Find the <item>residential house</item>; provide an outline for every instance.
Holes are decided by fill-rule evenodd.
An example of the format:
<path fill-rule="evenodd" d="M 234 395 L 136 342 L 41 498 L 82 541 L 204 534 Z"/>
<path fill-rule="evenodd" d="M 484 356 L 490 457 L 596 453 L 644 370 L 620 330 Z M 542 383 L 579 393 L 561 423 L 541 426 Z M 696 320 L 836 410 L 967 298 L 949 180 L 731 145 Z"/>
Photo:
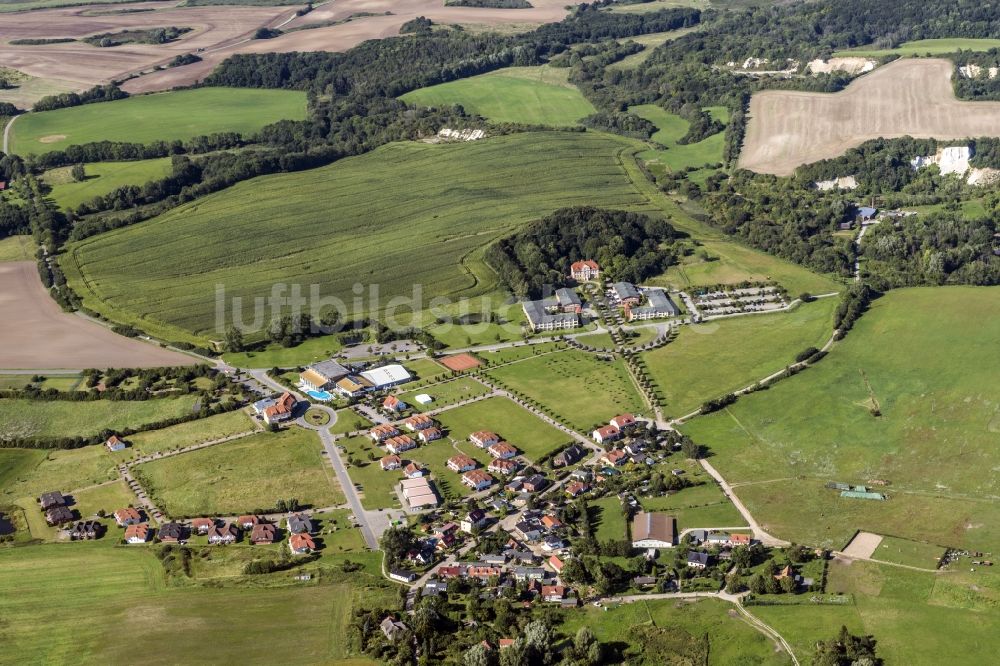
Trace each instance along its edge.
<path fill-rule="evenodd" d="M 148 542 L 152 535 L 152 531 L 147 524 L 143 523 L 126 526 L 124 537 L 125 543 L 134 544 L 143 543 Z"/>
<path fill-rule="evenodd" d="M 548 486 L 549 482 L 545 477 L 540 474 L 534 474 L 523 481 L 523 491 L 530 493 L 534 493 L 539 492 Z"/>
<path fill-rule="evenodd" d="M 542 531 L 539 525 L 525 521 L 521 521 L 516 524 L 512 532 L 518 538 L 525 541 L 534 541 L 540 538 L 542 534 Z"/>
<path fill-rule="evenodd" d="M 508 558 L 506 554 L 485 554 L 481 556 L 481 560 L 486 563 L 495 566 L 501 566 L 507 563 Z"/>
<path fill-rule="evenodd" d="M 303 533 L 299 534 L 292 534 L 289 539 L 289 549 L 294 554 L 307 554 L 313 552 L 316 548 L 315 543 L 309 534 Z"/>
<path fill-rule="evenodd" d="M 502 638 L 498 640 L 498 646 L 500 650 L 502 650 L 513 646 L 515 642 L 515 639 L 509 638 Z"/>
<path fill-rule="evenodd" d="M 541 596 L 544 601 L 549 602 L 561 602 L 566 596 L 566 588 L 561 585 L 544 585 L 542 587 Z"/>
<path fill-rule="evenodd" d="M 556 555 L 551 555 L 547 561 L 547 563 L 553 570 L 557 575 L 563 570 L 564 562 Z"/>
<path fill-rule="evenodd" d="M 473 470 L 477 467 L 477 462 L 469 456 L 463 454 L 459 454 L 448 459 L 447 464 L 448 468 L 456 472 L 465 472 Z"/>
<path fill-rule="evenodd" d="M 241 529 L 250 530 L 262 520 L 257 515 L 244 515 L 238 517 L 236 523 Z"/>
<path fill-rule="evenodd" d="M 294 396 L 290 392 L 285 392 L 270 406 L 265 408 L 263 414 L 264 421 L 269 424 L 279 423 L 291 419 L 297 402 Z"/>
<path fill-rule="evenodd" d="M 237 542 L 239 535 L 239 530 L 234 524 L 226 523 L 220 526 L 213 526 L 208 533 L 208 543 L 215 545 L 231 544 Z"/>
<path fill-rule="evenodd" d="M 747 546 L 751 545 L 752 539 L 749 535 L 739 534 L 734 534 L 730 536 L 730 545 L 735 547 L 736 546 Z"/>
<path fill-rule="evenodd" d="M 553 466 L 558 468 L 571 465 L 582 459 L 585 454 L 585 449 L 578 444 L 574 444 L 556 455 L 553 459 Z"/>
<path fill-rule="evenodd" d="M 473 470 L 465 472 L 462 476 L 462 483 L 477 491 L 483 490 L 490 487 L 493 483 L 493 477 L 483 470 Z"/>
<path fill-rule="evenodd" d="M 632 414 L 625 413 L 627 414 L 622 414 L 615 417 L 610 420 L 609 425 L 611 425 L 622 431 L 626 431 L 632 429 L 638 425 L 638 422 Z"/>
<path fill-rule="evenodd" d="M 424 471 L 420 464 L 416 462 L 410 462 L 404 469 L 404 475 L 406 479 L 413 479 L 421 477 L 424 475 Z"/>
<path fill-rule="evenodd" d="M 473 578 L 484 581 L 494 577 L 499 578 L 504 572 L 503 568 L 483 565 L 474 565 L 466 566 L 466 577 Z"/>
<path fill-rule="evenodd" d="M 420 596 L 437 596 L 447 593 L 447 583 L 440 580 L 432 580 L 427 582 L 422 591 Z"/>
<path fill-rule="evenodd" d="M 417 436 L 425 444 L 442 438 L 444 433 L 438 428 L 434 427 L 430 427 L 420 431 Z"/>
<path fill-rule="evenodd" d="M 869 222 L 873 220 L 877 217 L 878 210 L 876 208 L 864 206 L 857 209 L 856 221 L 860 223 Z"/>
<path fill-rule="evenodd" d="M 389 577 L 394 580 L 401 582 L 408 583 L 412 582 L 418 578 L 417 574 L 411 571 L 400 569 L 392 569 L 389 573 Z"/>
<path fill-rule="evenodd" d="M 565 490 L 566 495 L 571 498 L 575 498 L 588 491 L 590 486 L 580 481 L 573 481 L 566 485 Z"/>
<path fill-rule="evenodd" d="M 192 528 L 197 534 L 202 535 L 207 534 L 210 529 L 215 525 L 215 518 L 198 517 L 191 521 Z"/>
<path fill-rule="evenodd" d="M 380 465 L 382 470 L 385 471 L 396 470 L 400 468 L 402 464 L 401 458 L 397 455 L 388 455 L 380 458 Z"/>
<path fill-rule="evenodd" d="M 39 499 L 39 503 L 42 510 L 44 511 L 54 507 L 65 506 L 65 499 L 61 492 L 55 491 L 51 491 L 42 494 Z"/>
<path fill-rule="evenodd" d="M 104 528 L 100 522 L 91 520 L 77 522 L 70 528 L 69 533 L 71 540 L 92 540 L 100 537 Z"/>
<path fill-rule="evenodd" d="M 730 545 L 731 541 L 730 535 L 726 533 L 713 532 L 708 535 L 706 540 L 709 545 L 726 546 Z"/>
<path fill-rule="evenodd" d="M 708 530 L 700 529 L 695 529 L 688 532 L 688 535 L 692 543 L 696 544 L 700 544 L 706 541 L 708 537 Z"/>
<path fill-rule="evenodd" d="M 314 527 L 310 518 L 304 514 L 296 513 L 287 517 L 286 522 L 289 532 L 293 534 L 310 533 L 313 531 Z"/>
<path fill-rule="evenodd" d="M 543 580 L 546 576 L 546 572 L 544 568 L 538 567 L 515 567 L 512 572 L 516 580 L 520 581 L 529 580 Z"/>
<path fill-rule="evenodd" d="M 589 483 L 593 478 L 593 473 L 589 469 L 585 468 L 581 468 L 576 470 L 570 474 L 570 477 L 575 480 L 581 481 L 585 483 Z"/>
<path fill-rule="evenodd" d="M 161 525 L 158 531 L 158 537 L 161 543 L 179 543 L 187 539 L 187 530 L 182 524 L 175 522 L 169 522 Z"/>
<path fill-rule="evenodd" d="M 398 436 L 400 432 L 396 426 L 389 424 L 384 424 L 373 427 L 369 431 L 369 437 L 375 442 L 379 444 L 392 437 Z"/>
<path fill-rule="evenodd" d="M 109 452 L 115 452 L 123 450 L 127 447 L 127 443 L 116 435 L 112 435 L 104 444 Z"/>
<path fill-rule="evenodd" d="M 486 448 L 501 441 L 500 437 L 495 433 L 488 431 L 479 431 L 470 434 L 469 439 L 473 444 L 480 448 Z"/>
<path fill-rule="evenodd" d="M 494 459 L 487 468 L 489 472 L 502 475 L 506 475 L 516 472 L 519 466 L 518 463 L 512 460 Z"/>
<path fill-rule="evenodd" d="M 643 453 L 646 447 L 642 441 L 635 440 L 627 443 L 624 447 L 625 452 L 632 456 L 638 456 Z"/>
<path fill-rule="evenodd" d="M 564 541 L 558 537 L 553 535 L 549 535 L 542 540 L 541 547 L 543 551 L 550 552 L 554 552 L 563 549 L 566 545 Z"/>
<path fill-rule="evenodd" d="M 142 517 L 137 509 L 130 507 L 116 510 L 113 514 L 116 523 L 121 527 L 142 522 Z"/>
<path fill-rule="evenodd" d="M 460 522 L 460 527 L 463 532 L 472 533 L 475 529 L 479 529 L 485 526 L 488 521 L 488 517 L 485 511 L 481 509 L 472 509 Z"/>
<path fill-rule="evenodd" d="M 579 281 L 587 281 L 595 279 L 600 276 L 600 269 L 598 263 L 590 259 L 573 262 L 570 269 L 570 277 Z"/>
<path fill-rule="evenodd" d="M 403 423 L 407 429 L 414 432 L 433 427 L 435 425 L 435 421 L 429 416 L 423 414 L 419 414 L 406 419 Z"/>
<path fill-rule="evenodd" d="M 273 525 L 269 523 L 257 523 L 252 529 L 250 539 L 251 543 L 255 545 L 265 545 L 275 543 L 277 536 L 277 528 Z"/>
<path fill-rule="evenodd" d="M 704 570 L 710 564 L 710 558 L 709 554 L 695 551 L 689 551 L 687 559 L 687 567 L 694 569 Z"/>
<path fill-rule="evenodd" d="M 628 453 L 621 449 L 614 449 L 609 451 L 602 456 L 601 461 L 606 464 L 612 466 L 620 466 L 626 464 L 628 457 Z"/>
<path fill-rule="evenodd" d="M 464 576 L 465 572 L 465 567 L 460 565 L 454 566 L 443 566 L 437 569 L 437 576 L 442 580 L 447 580 L 453 578 L 459 578 Z"/>
<path fill-rule="evenodd" d="M 506 442 L 499 442 L 489 446 L 488 450 L 489 454 L 494 458 L 507 460 L 516 457 L 518 454 L 518 450 L 513 446 Z"/>
<path fill-rule="evenodd" d="M 390 395 L 383 400 L 382 407 L 386 410 L 392 412 L 400 412 L 407 409 L 407 404 L 394 395 Z"/>
<path fill-rule="evenodd" d="M 459 529 L 459 525 L 454 522 L 450 521 L 436 528 L 435 532 L 435 536 L 442 537 L 446 535 L 453 534 Z"/>
<path fill-rule="evenodd" d="M 72 510 L 65 506 L 55 506 L 45 511 L 45 516 L 46 522 L 50 525 L 61 525 L 72 522 L 74 519 L 74 514 Z"/>
<path fill-rule="evenodd" d="M 381 622 L 380 627 L 384 635 L 388 640 L 393 641 L 399 640 L 408 632 L 408 628 L 404 623 L 397 621 L 393 616 L 389 615 Z"/>
<path fill-rule="evenodd" d="M 560 529 L 563 525 L 560 520 L 556 517 L 552 515 L 544 515 L 540 521 L 542 526 L 549 530 Z"/>
<path fill-rule="evenodd" d="M 640 588 L 653 586 L 657 583 L 657 578 L 653 576 L 637 576 L 632 579 L 633 586 Z"/>
<path fill-rule="evenodd" d="M 632 544 L 634 548 L 646 549 L 651 548 L 664 548 L 673 547 L 676 539 L 675 520 L 672 515 L 661 513 L 649 513 L 641 511 L 636 513 L 632 523 Z"/>
<path fill-rule="evenodd" d="M 386 446 L 386 450 L 393 454 L 399 454 L 403 452 L 417 448 L 418 444 L 408 435 L 403 435 L 389 438 L 382 443 Z"/>
<path fill-rule="evenodd" d="M 592 434 L 593 439 L 600 444 L 613 441 L 620 439 L 622 435 L 620 430 L 616 426 L 610 425 L 606 425 L 594 430 Z"/>

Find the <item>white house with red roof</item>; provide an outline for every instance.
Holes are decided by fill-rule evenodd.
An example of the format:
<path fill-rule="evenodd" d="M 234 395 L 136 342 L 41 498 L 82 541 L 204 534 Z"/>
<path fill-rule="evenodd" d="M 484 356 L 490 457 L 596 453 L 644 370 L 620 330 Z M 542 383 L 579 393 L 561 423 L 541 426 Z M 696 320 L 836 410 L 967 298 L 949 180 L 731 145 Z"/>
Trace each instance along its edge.
<path fill-rule="evenodd" d="M 586 281 L 598 278 L 600 275 L 600 269 L 598 263 L 589 259 L 575 262 L 571 264 L 570 271 L 570 277 L 579 281 Z"/>
<path fill-rule="evenodd" d="M 621 438 L 622 434 L 619 428 L 614 425 L 606 425 L 594 430 L 591 437 L 597 442 L 601 444 L 612 441 L 616 441 Z"/>

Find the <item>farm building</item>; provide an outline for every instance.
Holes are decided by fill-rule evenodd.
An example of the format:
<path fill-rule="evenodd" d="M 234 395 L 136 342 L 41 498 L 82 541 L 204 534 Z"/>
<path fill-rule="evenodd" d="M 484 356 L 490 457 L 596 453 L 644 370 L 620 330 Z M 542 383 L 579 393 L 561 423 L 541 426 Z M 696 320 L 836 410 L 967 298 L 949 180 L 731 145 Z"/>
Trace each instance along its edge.
<path fill-rule="evenodd" d="M 632 528 L 632 544 L 634 548 L 664 548 L 673 547 L 676 539 L 675 520 L 673 516 L 662 513 L 656 513 L 638 512 L 633 519 Z"/>

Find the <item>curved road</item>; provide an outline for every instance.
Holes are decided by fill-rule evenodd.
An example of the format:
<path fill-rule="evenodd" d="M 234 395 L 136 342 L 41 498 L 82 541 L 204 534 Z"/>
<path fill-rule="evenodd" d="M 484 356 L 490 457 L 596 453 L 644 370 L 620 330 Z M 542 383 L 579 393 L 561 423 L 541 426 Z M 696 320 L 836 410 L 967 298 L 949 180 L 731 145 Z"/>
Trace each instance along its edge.
<path fill-rule="evenodd" d="M 2 153 L 9 154 L 8 146 L 9 144 L 9 137 L 10 131 L 19 116 L 14 116 L 7 124 L 4 129 L 3 136 Z"/>

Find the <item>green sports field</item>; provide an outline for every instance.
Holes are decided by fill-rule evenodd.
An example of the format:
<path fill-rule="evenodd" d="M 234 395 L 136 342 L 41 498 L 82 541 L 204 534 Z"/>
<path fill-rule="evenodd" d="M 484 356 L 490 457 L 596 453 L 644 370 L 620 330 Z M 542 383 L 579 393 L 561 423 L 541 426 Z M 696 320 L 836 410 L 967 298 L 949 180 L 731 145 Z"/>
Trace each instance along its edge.
<path fill-rule="evenodd" d="M 320 442 L 315 433 L 294 427 L 276 434 L 263 433 L 136 466 L 136 478 L 142 482 L 151 496 L 161 503 L 161 508 L 171 516 L 234 515 L 255 510 L 272 508 L 277 500 L 295 498 L 302 506 L 324 507 L 342 503 L 344 498 L 328 465 L 321 456 Z"/>
<path fill-rule="evenodd" d="M 995 550 L 1000 548 L 1000 535 L 992 527 L 1000 516 L 996 469 L 1000 462 L 1000 414 L 994 391 L 1000 366 L 995 350 L 1000 334 L 1000 290 L 995 288 L 949 287 L 895 290 L 877 300 L 843 341 L 819 364 L 764 391 L 747 396 L 725 411 L 692 420 L 683 431 L 712 450 L 712 463 L 730 483 L 769 481 L 738 487 L 737 494 L 766 529 L 791 541 L 842 548 L 857 529 L 949 546 Z M 888 501 L 851 500 L 823 487 L 827 481 L 864 484 L 873 479 L 888 481 Z"/>
<path fill-rule="evenodd" d="M 117 430 L 128 428 L 138 428 L 146 424 L 189 415 L 196 402 L 196 396 L 188 396 L 140 401 L 113 401 L 109 400 L 71 401 L 58 400 L 38 401 L 23 399 L 0 399 L 0 438 L 11 437 L 28 437 L 51 438 L 95 435 L 106 429 Z"/>
<path fill-rule="evenodd" d="M 506 68 L 490 73 L 419 89 L 402 96 L 402 100 L 410 104 L 431 107 L 442 107 L 460 104 L 468 112 L 481 115 L 493 121 L 556 126 L 568 126 L 595 112 L 593 105 L 585 99 L 578 89 L 567 80 L 569 69 L 541 66 Z"/>
<path fill-rule="evenodd" d="M 191 330 L 216 339 L 216 285 L 225 285 L 227 304 L 237 295 L 252 304 L 252 297 L 270 295 L 275 284 L 300 285 L 307 296 L 315 283 L 321 297 L 337 296 L 353 306 L 355 284 L 378 285 L 378 302 L 366 290 L 361 309 L 382 306 L 393 296 L 410 296 L 419 284 L 423 298 L 490 293 L 496 277 L 481 261 L 481 251 L 492 239 L 561 207 L 578 204 L 624 207 L 644 201 L 626 177 L 616 155 L 630 145 L 614 137 L 584 133 L 531 133 L 449 145 L 398 143 L 316 170 L 257 178 L 177 208 L 153 220 L 100 235 L 72 245 L 62 262 L 72 285 L 90 307 L 118 321 L 132 323 L 173 340 L 191 338 Z M 254 313 L 246 307 L 243 320 L 250 322 Z M 491 173 L 488 185 L 482 182 L 481 173 Z"/>
<path fill-rule="evenodd" d="M 270 123 L 284 119 L 300 120 L 306 117 L 305 93 L 294 91 L 223 88 L 201 88 L 131 97 L 127 99 L 29 114 L 20 117 L 11 132 L 12 152 L 23 154 L 38 154 L 75 145 L 106 140 L 145 143 L 160 140 L 184 139 L 220 132 L 251 133 Z"/>
<path fill-rule="evenodd" d="M 666 413 L 675 417 L 689 413 L 699 408 L 703 402 L 744 387 L 793 363 L 797 354 L 812 345 L 820 349 L 833 333 L 833 312 L 839 302 L 835 296 L 800 305 L 792 311 L 772 314 L 756 314 L 682 327 L 677 338 L 666 346 L 643 354 L 652 377 L 664 396 L 663 407 Z"/>
<path fill-rule="evenodd" d="M 171 174 L 171 158 L 156 159 L 125 162 L 105 162 L 89 163 L 85 165 L 86 179 L 79 182 L 74 181 L 70 174 L 71 166 L 51 170 L 42 175 L 42 180 L 51 187 L 50 197 L 62 210 L 69 210 L 96 197 L 105 195 L 120 187 L 127 185 L 141 186 L 148 182 L 161 179 Z"/>

